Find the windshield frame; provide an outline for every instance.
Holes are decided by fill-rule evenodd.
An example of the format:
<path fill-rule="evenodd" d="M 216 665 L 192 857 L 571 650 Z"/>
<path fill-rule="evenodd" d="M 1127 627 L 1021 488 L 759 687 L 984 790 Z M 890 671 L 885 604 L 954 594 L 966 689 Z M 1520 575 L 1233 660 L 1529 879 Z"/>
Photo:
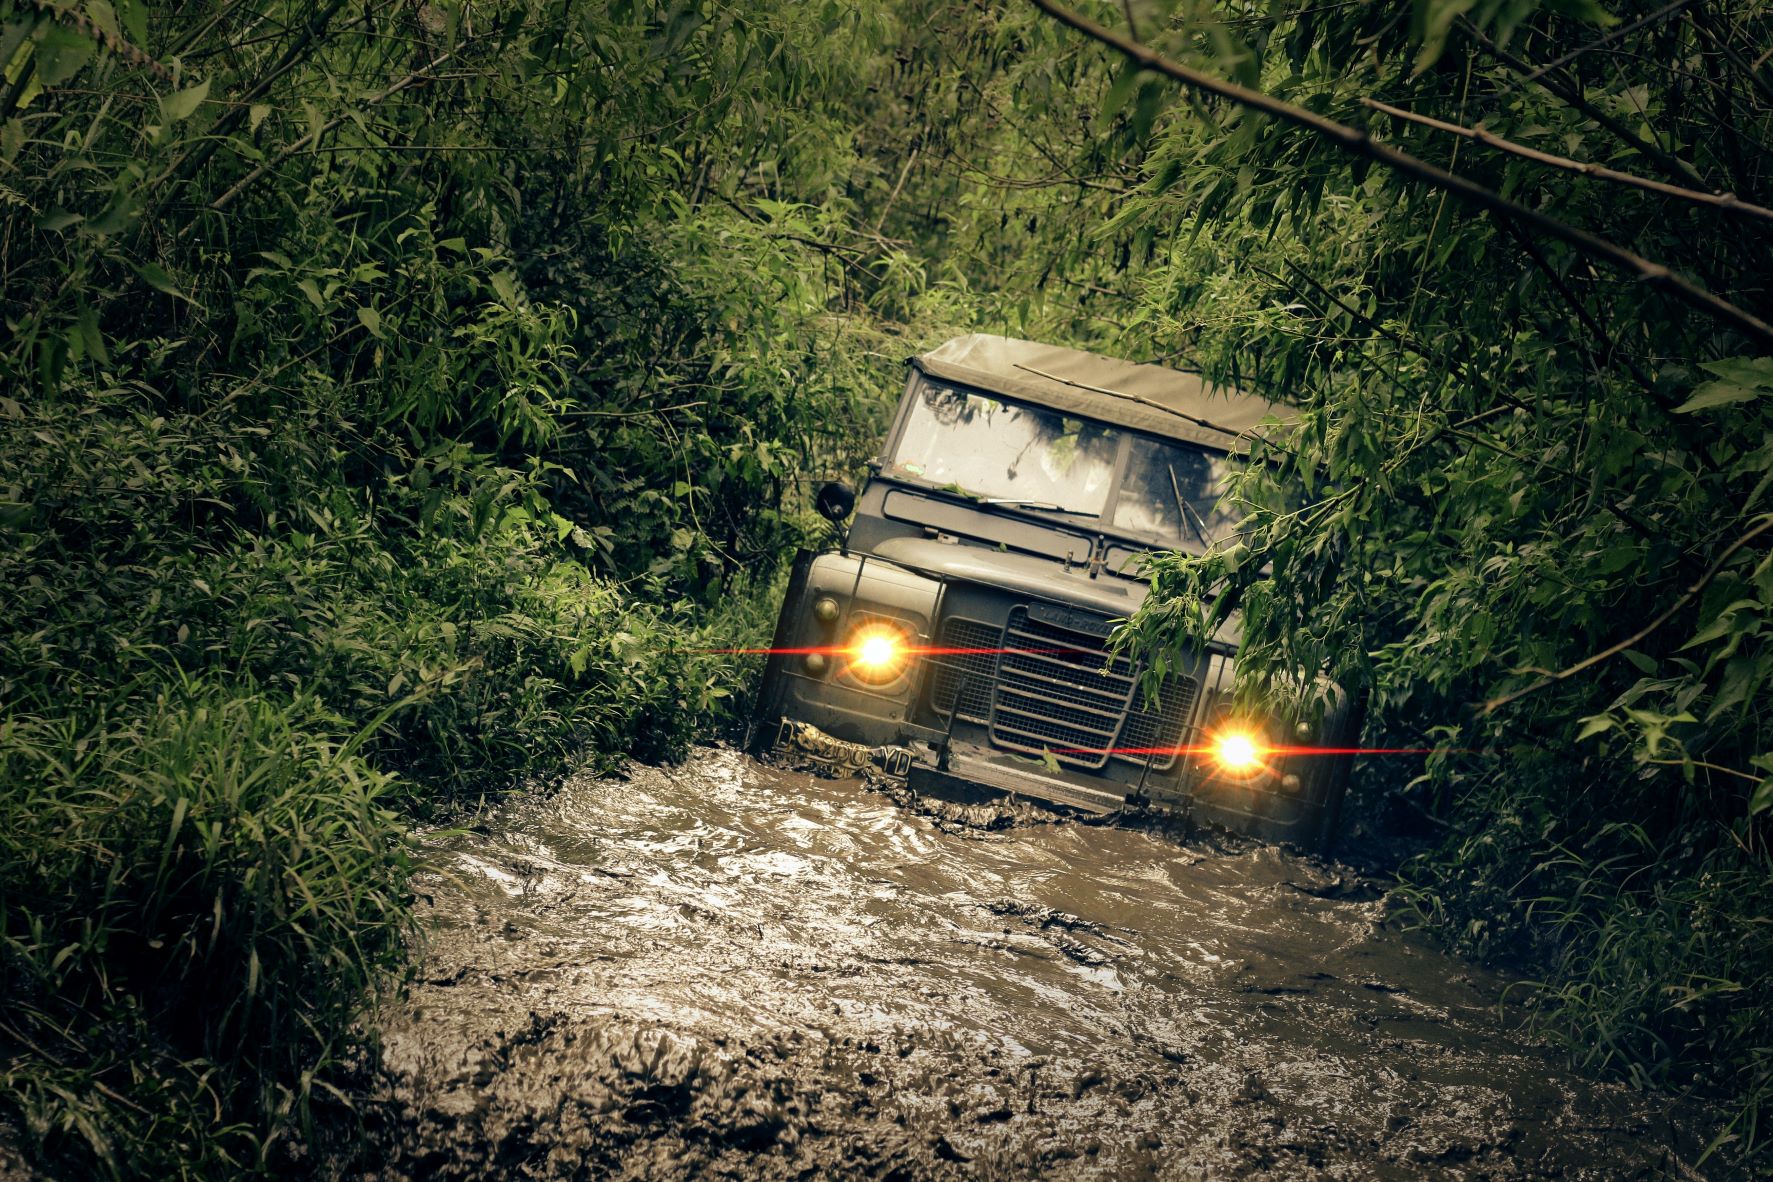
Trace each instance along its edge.
<path fill-rule="evenodd" d="M 914 369 L 877 457 L 869 465 L 874 478 L 932 494 L 985 511 L 1008 513 L 1033 522 L 1084 530 L 1151 549 L 1203 553 L 1234 535 L 1227 535 L 1204 547 L 1184 521 L 1177 535 L 1141 531 L 1113 524 L 1113 517 L 1127 475 L 1134 439 L 1147 439 L 1163 445 L 1198 451 L 1212 458 L 1233 458 L 1232 453 L 1186 440 L 1175 439 L 1084 416 L 1066 413 L 1067 418 L 1080 419 L 1118 434 L 1112 470 L 1101 514 L 1073 513 L 993 501 L 991 496 L 889 470 L 889 465 L 904 439 L 916 401 L 931 386 L 1047 414 L 1064 413 L 1031 402 L 956 382 L 936 379 Z"/>

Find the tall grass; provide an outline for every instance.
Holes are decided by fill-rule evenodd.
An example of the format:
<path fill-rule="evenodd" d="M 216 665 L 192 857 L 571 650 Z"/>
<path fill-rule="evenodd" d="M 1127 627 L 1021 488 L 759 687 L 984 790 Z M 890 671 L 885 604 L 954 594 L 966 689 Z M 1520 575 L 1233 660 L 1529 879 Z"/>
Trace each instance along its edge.
<path fill-rule="evenodd" d="M 410 862 L 401 817 L 388 806 L 395 778 L 366 761 L 359 750 L 369 731 L 340 738 L 317 701 L 206 681 L 170 685 L 139 713 L 84 712 L 59 718 L 10 716 L 0 729 L 0 935 L 9 1003 L 0 1033 L 37 1053 L 14 1058 L 0 1078 L 46 1163 L 97 1163 L 109 1174 L 208 1174 L 256 1166 L 307 1115 L 309 1101 L 347 1042 L 351 1019 L 399 965 L 411 915 L 403 889 Z"/>
<path fill-rule="evenodd" d="M 479 460 L 413 488 L 409 468 L 353 485 L 296 417 L 270 428 L 229 416 L 156 413 L 127 391 L 0 412 L 0 481 L 16 508 L 0 525 L 0 990 L 10 999 L 0 1023 L 0 1101 L 17 1110 L 36 1159 L 58 1173 L 212 1177 L 286 1168 L 304 1152 L 316 1099 L 344 1105 L 338 1071 L 359 1045 L 353 1019 L 398 977 L 409 930 L 407 825 L 589 759 L 673 758 L 719 707 L 734 668 L 694 632 L 691 608 L 648 604 L 643 581 L 623 589 L 573 560 L 553 527 L 522 512 L 525 476 Z M 281 482 L 278 498 L 244 528 L 239 504 Z M 724 615 L 744 621 L 746 598 L 735 593 Z"/>
<path fill-rule="evenodd" d="M 1467 785 L 1462 834 L 1406 864 L 1393 898 L 1402 923 L 1432 930 L 1469 954 L 1513 965 L 1528 975 L 1515 989 L 1532 1029 L 1561 1043 L 1576 1065 L 1627 1080 L 1636 1087 L 1688 1091 L 1725 1104 L 1729 1120 L 1704 1154 L 1767 1166 L 1773 1145 L 1766 1114 L 1773 1109 L 1773 1014 L 1764 1003 L 1773 982 L 1773 860 L 1746 819 L 1689 818 L 1654 831 L 1631 822 L 1607 822 L 1585 831 L 1573 802 L 1539 800 L 1493 772 Z M 1571 795 L 1586 796 L 1605 780 L 1569 787 Z"/>

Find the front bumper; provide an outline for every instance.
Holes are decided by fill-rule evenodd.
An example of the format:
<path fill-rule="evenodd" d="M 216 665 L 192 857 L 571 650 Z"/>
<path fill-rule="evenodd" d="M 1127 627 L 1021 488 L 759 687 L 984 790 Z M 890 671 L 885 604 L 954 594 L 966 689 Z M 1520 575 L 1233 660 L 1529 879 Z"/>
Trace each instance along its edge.
<path fill-rule="evenodd" d="M 774 749 L 780 755 L 812 763 L 830 775 L 879 776 L 905 784 L 917 793 L 969 802 L 985 795 L 1023 796 L 1086 812 L 1108 813 L 1138 801 L 1137 797 L 1116 790 L 1121 786 L 1042 767 L 1024 766 L 1012 756 L 959 742 L 940 746 L 922 742 L 873 746 L 838 739 L 805 722 L 784 718 L 778 727 Z"/>

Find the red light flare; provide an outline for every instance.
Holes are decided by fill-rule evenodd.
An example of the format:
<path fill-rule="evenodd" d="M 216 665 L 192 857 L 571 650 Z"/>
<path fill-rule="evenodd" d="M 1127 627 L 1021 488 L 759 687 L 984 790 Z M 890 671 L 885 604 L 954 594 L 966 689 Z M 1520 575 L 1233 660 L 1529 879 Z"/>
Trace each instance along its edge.
<path fill-rule="evenodd" d="M 1263 757 L 1303 755 L 1307 756 L 1362 755 L 1422 755 L 1450 752 L 1459 749 L 1437 748 L 1332 747 L 1304 745 L 1262 745 L 1256 753 Z M 1053 749 L 1053 754 L 1146 756 L 1161 755 L 1215 755 L 1221 750 L 1217 743 L 1156 747 L 1119 747 L 1103 749 L 1085 749 L 1081 748 Z"/>
<path fill-rule="evenodd" d="M 1100 655 L 1099 651 L 1074 648 L 1014 648 L 928 647 L 907 645 L 898 648 L 897 652 L 908 657 L 919 656 L 991 655 L 1014 654 L 1055 655 L 1063 654 Z M 698 651 L 713 654 L 770 655 L 806 655 L 810 654 L 843 655 L 854 652 L 854 644 L 796 647 L 747 647 L 702 649 Z"/>

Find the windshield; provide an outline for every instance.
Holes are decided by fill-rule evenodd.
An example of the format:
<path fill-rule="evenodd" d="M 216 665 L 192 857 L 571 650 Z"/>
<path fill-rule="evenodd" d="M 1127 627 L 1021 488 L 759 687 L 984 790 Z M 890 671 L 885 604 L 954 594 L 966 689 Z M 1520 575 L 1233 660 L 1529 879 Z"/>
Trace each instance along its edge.
<path fill-rule="evenodd" d="M 1128 465 L 1116 502 L 1113 525 L 1133 532 L 1183 538 L 1207 546 L 1235 532 L 1238 517 L 1221 495 L 1233 461 L 1227 456 L 1180 444 L 1135 436 L 1130 442 Z"/>
<path fill-rule="evenodd" d="M 895 457 L 885 471 L 940 486 L 953 486 L 982 498 L 1032 501 L 1089 516 L 1100 516 L 1106 507 L 1119 445 L 1118 433 L 1109 428 L 1047 410 L 1000 401 L 927 382 L 918 390 Z"/>
<path fill-rule="evenodd" d="M 1220 500 L 1233 461 L 1227 456 L 1182 443 L 1158 440 L 1042 408 L 1008 402 L 924 380 L 916 389 L 895 454 L 885 463 L 884 474 L 954 489 L 986 501 L 1007 501 L 1101 518 L 1114 530 L 1205 546 L 1233 533 L 1237 518 Z M 1124 461 L 1126 468 L 1115 493 L 1115 468 Z"/>

